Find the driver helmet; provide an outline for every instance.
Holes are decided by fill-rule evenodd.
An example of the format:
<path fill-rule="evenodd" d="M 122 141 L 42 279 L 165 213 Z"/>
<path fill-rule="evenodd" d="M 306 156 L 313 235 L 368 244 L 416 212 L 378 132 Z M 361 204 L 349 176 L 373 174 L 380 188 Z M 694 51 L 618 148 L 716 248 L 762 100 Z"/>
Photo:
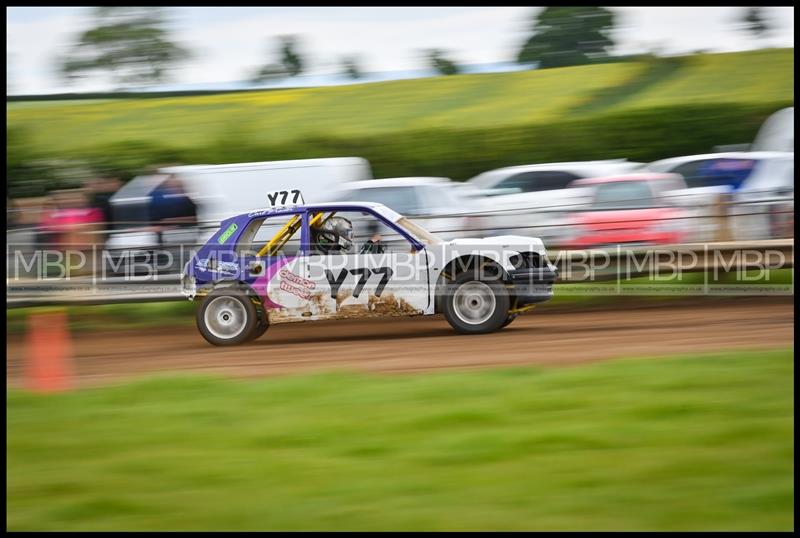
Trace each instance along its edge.
<path fill-rule="evenodd" d="M 325 253 L 340 251 L 348 251 L 352 248 L 353 240 L 353 229 L 351 221 L 343 217 L 331 217 L 318 227 L 314 228 L 314 243 L 319 250 Z"/>

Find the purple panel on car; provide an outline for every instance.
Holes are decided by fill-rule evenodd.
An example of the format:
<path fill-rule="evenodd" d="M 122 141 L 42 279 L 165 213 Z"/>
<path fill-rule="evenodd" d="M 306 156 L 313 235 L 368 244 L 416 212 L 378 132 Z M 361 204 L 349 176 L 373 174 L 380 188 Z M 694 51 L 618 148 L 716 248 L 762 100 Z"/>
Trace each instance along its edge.
<path fill-rule="evenodd" d="M 268 282 L 277 274 L 279 270 L 295 258 L 296 257 L 282 257 L 273 263 L 265 270 L 264 274 L 260 276 L 252 283 L 252 287 L 259 295 L 263 297 L 263 303 L 266 308 L 282 308 L 282 305 L 273 302 L 267 295 Z"/>

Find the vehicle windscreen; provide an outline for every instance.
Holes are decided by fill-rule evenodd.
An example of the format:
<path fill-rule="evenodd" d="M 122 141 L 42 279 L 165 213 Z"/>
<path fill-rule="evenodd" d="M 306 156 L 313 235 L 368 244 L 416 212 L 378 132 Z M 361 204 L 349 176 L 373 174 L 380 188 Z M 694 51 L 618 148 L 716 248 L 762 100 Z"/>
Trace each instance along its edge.
<path fill-rule="evenodd" d="M 601 183 L 595 187 L 594 206 L 599 209 L 647 207 L 652 207 L 654 203 L 652 192 L 650 187 L 647 182 L 641 181 L 622 181 L 618 182 Z"/>

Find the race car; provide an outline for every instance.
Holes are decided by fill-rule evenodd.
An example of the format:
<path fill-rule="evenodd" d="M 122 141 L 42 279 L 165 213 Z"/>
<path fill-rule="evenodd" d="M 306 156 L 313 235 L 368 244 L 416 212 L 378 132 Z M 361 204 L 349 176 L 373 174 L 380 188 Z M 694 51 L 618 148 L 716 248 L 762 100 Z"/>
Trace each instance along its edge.
<path fill-rule="evenodd" d="M 289 322 L 377 317 L 442 314 L 458 333 L 479 334 L 499 330 L 513 321 L 519 314 L 552 297 L 557 268 L 548 261 L 542 240 L 512 235 L 476 239 L 464 238 L 445 242 L 383 204 L 364 202 L 337 203 L 284 205 L 242 214 L 224 220 L 216 233 L 197 251 L 184 268 L 181 287 L 187 299 L 201 301 L 196 313 L 197 329 L 209 343 L 220 346 L 244 344 L 263 335 L 270 325 Z"/>

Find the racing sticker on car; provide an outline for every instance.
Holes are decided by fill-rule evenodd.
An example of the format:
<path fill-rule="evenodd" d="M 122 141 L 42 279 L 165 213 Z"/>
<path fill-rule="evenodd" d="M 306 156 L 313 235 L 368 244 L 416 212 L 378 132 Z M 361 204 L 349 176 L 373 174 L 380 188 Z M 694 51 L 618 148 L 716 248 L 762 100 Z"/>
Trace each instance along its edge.
<path fill-rule="evenodd" d="M 283 269 L 278 273 L 281 278 L 279 287 L 283 291 L 285 291 L 303 299 L 310 299 L 313 291 L 317 285 L 314 282 L 299 276 L 286 269 Z"/>
<path fill-rule="evenodd" d="M 326 269 L 325 274 L 331 289 L 331 297 L 336 299 L 340 288 L 349 274 L 358 275 L 359 279 L 352 293 L 353 297 L 358 298 L 365 285 L 372 274 L 381 274 L 383 275 L 376 288 L 374 295 L 380 297 L 386 285 L 391 278 L 393 272 L 390 267 L 382 267 L 374 269 L 358 268 L 349 270 L 342 268 L 337 277 L 330 270 Z"/>
<path fill-rule="evenodd" d="M 232 223 L 218 239 L 218 242 L 220 245 L 225 243 L 230 237 L 232 235 L 237 231 L 238 227 L 236 223 Z"/>
<path fill-rule="evenodd" d="M 239 265 L 234 262 L 219 262 L 214 258 L 209 259 L 201 259 L 197 260 L 195 267 L 197 270 L 214 272 L 219 273 L 223 273 L 231 275 L 235 275 L 239 274 Z"/>
<path fill-rule="evenodd" d="M 294 205 L 301 203 L 305 203 L 301 192 L 297 189 L 293 189 L 288 191 L 285 190 L 281 191 L 277 191 L 267 194 L 268 201 L 272 207 L 288 205 Z M 289 199 L 291 199 L 290 204 L 286 204 Z"/>

